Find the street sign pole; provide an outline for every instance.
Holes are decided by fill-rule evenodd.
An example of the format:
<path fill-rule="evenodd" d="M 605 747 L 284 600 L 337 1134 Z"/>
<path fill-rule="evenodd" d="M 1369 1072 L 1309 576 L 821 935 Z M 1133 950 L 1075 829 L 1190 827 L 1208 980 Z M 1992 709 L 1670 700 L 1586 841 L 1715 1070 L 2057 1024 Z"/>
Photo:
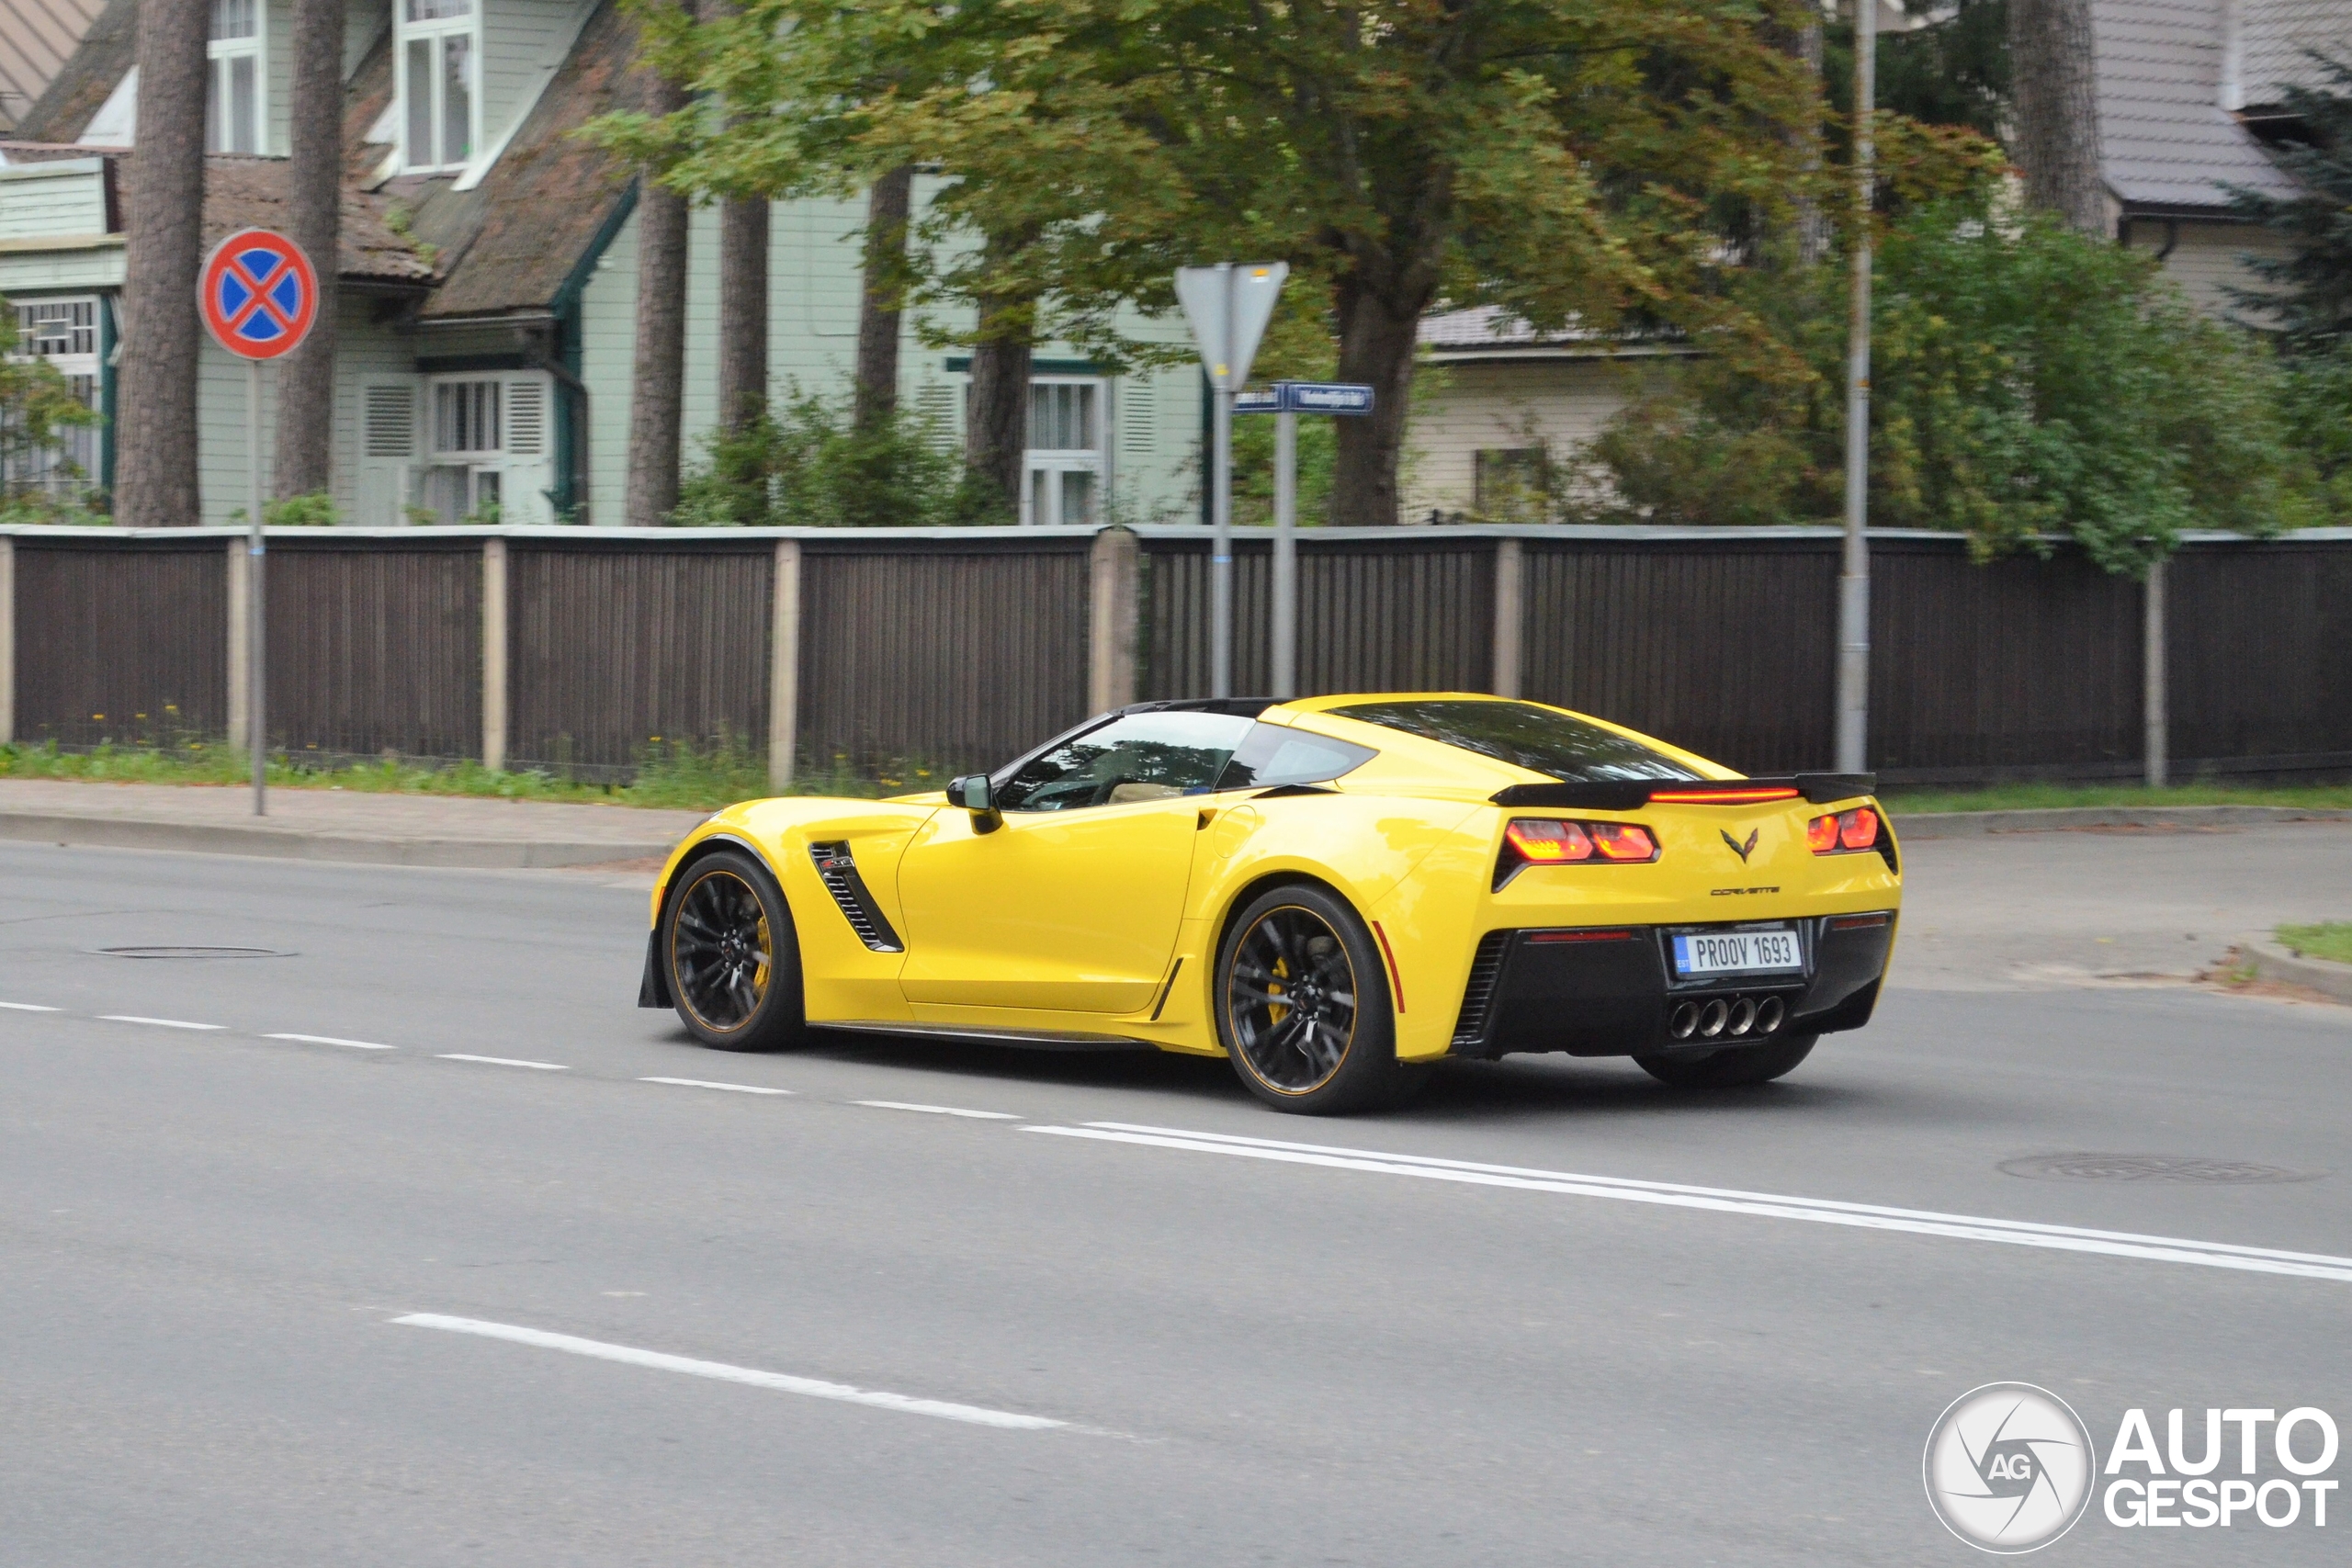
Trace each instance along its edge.
<path fill-rule="evenodd" d="M 259 359 L 247 360 L 249 502 L 248 585 L 250 670 L 249 726 L 254 815 L 266 813 L 265 705 L 266 690 L 264 503 L 261 470 L 262 374 Z"/>
<path fill-rule="evenodd" d="M 1374 389 L 1365 384 L 1278 382 L 1272 390 L 1247 393 L 1239 412 L 1275 413 L 1274 519 L 1270 613 L 1270 693 L 1278 699 L 1297 695 L 1296 450 L 1297 417 L 1301 412 L 1353 417 L 1371 413 Z"/>
<path fill-rule="evenodd" d="M 288 353 L 305 340 L 315 321 L 319 299 L 317 276 L 308 256 L 286 236 L 257 227 L 234 232 L 216 244 L 200 269 L 198 289 L 200 318 L 219 345 L 247 363 L 248 561 L 248 719 L 254 815 L 266 814 L 266 686 L 264 482 L 262 472 L 262 362 Z"/>
<path fill-rule="evenodd" d="M 1857 226 L 1851 280 L 1845 456 L 1845 532 L 1840 580 L 1836 740 L 1837 768 L 1847 773 L 1866 772 L 1870 653 L 1870 572 L 1867 537 L 1872 242 L 1870 227 L 1874 188 L 1873 128 L 1877 5 L 1866 2 L 1856 9 L 1854 175 Z"/>
<path fill-rule="evenodd" d="M 1297 413 L 1285 403 L 1276 417 L 1274 454 L 1274 531 L 1272 555 L 1269 695 L 1284 700 L 1296 694 L 1296 574 L 1295 544 Z"/>
<path fill-rule="evenodd" d="M 1221 340 L 1216 350 L 1213 431 L 1213 469 L 1211 588 L 1211 695 L 1219 699 L 1232 696 L 1232 643 L 1231 434 L 1235 383 L 1228 368 L 1232 362 L 1235 307 L 1232 264 L 1217 264 L 1216 269 L 1221 303 Z"/>
<path fill-rule="evenodd" d="M 1209 452 L 1204 453 L 1204 480 L 1211 500 L 1210 695 L 1220 698 L 1232 696 L 1233 600 L 1231 517 L 1231 426 L 1235 395 L 1247 381 L 1250 367 L 1288 271 L 1284 263 L 1241 264 L 1221 263 L 1213 266 L 1179 268 L 1174 291 L 1192 329 L 1215 399 Z"/>

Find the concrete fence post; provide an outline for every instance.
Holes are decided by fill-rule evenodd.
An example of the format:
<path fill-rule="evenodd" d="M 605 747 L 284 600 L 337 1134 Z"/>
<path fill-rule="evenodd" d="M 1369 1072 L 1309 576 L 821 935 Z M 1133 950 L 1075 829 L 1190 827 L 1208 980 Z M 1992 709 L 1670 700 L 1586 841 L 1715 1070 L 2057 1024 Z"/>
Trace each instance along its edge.
<path fill-rule="evenodd" d="M 1524 616 L 1524 559 L 1521 540 L 1508 537 L 1498 540 L 1495 562 L 1491 691 L 1498 696 L 1517 697 L 1521 693 L 1523 659 L 1522 642 Z"/>
<path fill-rule="evenodd" d="M 509 742 L 508 547 L 506 539 L 491 536 L 483 540 L 481 588 L 482 616 L 481 671 L 482 761 L 485 768 L 493 772 L 504 770 Z"/>
<path fill-rule="evenodd" d="M 14 743 L 16 699 L 14 540 L 0 535 L 0 745 Z"/>
<path fill-rule="evenodd" d="M 1131 705 L 1136 700 L 1137 679 L 1136 648 L 1139 618 L 1139 541 L 1133 530 L 1114 525 L 1097 533 L 1090 551 L 1090 589 L 1088 701 L 1090 712 L 1100 713 Z"/>
<path fill-rule="evenodd" d="M 2168 782 L 2168 711 L 2165 613 L 2167 563 L 2160 558 L 2150 566 L 2143 584 L 2143 747 L 2146 784 L 2152 788 L 2164 787 Z"/>
<path fill-rule="evenodd" d="M 250 538 L 242 530 L 226 540 L 227 599 L 227 744 L 232 753 L 243 754 L 250 746 L 250 705 L 253 688 Z"/>
<path fill-rule="evenodd" d="M 782 539 L 776 543 L 772 583 L 770 699 L 768 746 L 768 773 L 771 788 L 780 793 L 789 788 L 795 775 L 797 740 L 798 676 L 801 610 L 801 545 L 797 539 Z"/>

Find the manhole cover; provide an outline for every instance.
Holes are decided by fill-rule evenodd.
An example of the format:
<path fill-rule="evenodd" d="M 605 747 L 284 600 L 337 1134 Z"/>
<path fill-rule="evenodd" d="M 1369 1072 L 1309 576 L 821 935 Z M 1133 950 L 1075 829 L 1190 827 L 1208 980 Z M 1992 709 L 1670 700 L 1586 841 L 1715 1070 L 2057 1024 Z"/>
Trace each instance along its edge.
<path fill-rule="evenodd" d="M 150 946 L 119 946 L 94 950 L 101 955 L 137 959 L 222 959 L 294 956 L 292 953 L 261 948 L 224 946 L 153 945 Z"/>
<path fill-rule="evenodd" d="M 2259 1184 L 2315 1180 L 2327 1173 L 2300 1171 L 2248 1162 L 2142 1154 L 2069 1153 L 2027 1157 L 2003 1162 L 1996 1168 L 2009 1175 L 2035 1179 L 2198 1182 L 2220 1184 Z"/>

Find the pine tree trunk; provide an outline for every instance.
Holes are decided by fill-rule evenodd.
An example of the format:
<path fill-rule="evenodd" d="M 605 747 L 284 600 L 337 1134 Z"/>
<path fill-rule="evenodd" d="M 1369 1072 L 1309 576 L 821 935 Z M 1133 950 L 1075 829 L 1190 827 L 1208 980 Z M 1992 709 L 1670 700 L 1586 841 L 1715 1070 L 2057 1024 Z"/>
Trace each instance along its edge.
<path fill-rule="evenodd" d="M 1024 474 L 1030 377 L 1034 345 L 1035 300 L 1025 297 L 983 297 L 978 302 L 978 339 L 973 350 L 966 449 L 967 465 L 974 475 L 1001 495 L 1007 508 L 1017 516 Z"/>
<path fill-rule="evenodd" d="M 680 491 L 684 321 L 687 283 L 689 208 L 686 198 L 655 181 L 655 171 L 641 171 L 637 212 L 638 240 L 634 364 L 625 499 L 625 524 L 641 527 L 662 525 L 677 505 Z M 688 95 L 681 84 L 657 78 L 648 85 L 642 107 L 656 118 L 675 113 L 688 106 Z"/>
<path fill-rule="evenodd" d="M 293 76 L 288 209 L 289 234 L 311 258 L 319 281 L 319 307 L 312 327 L 301 345 L 278 363 L 275 494 L 282 499 L 332 488 L 335 388 L 334 369 L 344 95 L 341 67 L 345 28 L 345 0 L 293 0 Z"/>
<path fill-rule="evenodd" d="M 1336 525 L 1395 525 L 1400 521 L 1398 474 L 1417 344 L 1418 310 L 1401 314 L 1377 292 L 1363 288 L 1348 273 L 1334 289 L 1340 327 L 1339 374 L 1341 381 L 1370 384 L 1375 390 L 1372 414 L 1335 420 L 1337 445 L 1329 522 Z"/>
<path fill-rule="evenodd" d="M 770 201 L 764 196 L 725 200 L 719 215 L 718 384 L 721 428 L 731 433 L 756 423 L 764 410 L 768 387 L 768 353 Z"/>
<path fill-rule="evenodd" d="M 2015 107 L 2013 154 L 2023 171 L 2025 200 L 2030 208 L 2052 212 L 2077 230 L 2104 236 L 2109 231 L 2097 105 L 2094 44 L 2090 0 L 2008 0 L 2007 26 Z"/>
<path fill-rule="evenodd" d="M 910 164 L 889 171 L 877 179 L 870 191 L 865 246 L 856 359 L 854 423 L 860 430 L 870 430 L 889 421 L 897 409 L 901 328 L 900 289 L 906 253 L 914 170 Z"/>
<path fill-rule="evenodd" d="M 118 401 L 116 517 L 120 526 L 193 526 L 200 522 L 197 401 L 200 327 L 196 294 L 201 262 L 209 0 L 145 0 L 137 21 L 137 147 L 130 159 L 124 310 L 126 337 Z"/>

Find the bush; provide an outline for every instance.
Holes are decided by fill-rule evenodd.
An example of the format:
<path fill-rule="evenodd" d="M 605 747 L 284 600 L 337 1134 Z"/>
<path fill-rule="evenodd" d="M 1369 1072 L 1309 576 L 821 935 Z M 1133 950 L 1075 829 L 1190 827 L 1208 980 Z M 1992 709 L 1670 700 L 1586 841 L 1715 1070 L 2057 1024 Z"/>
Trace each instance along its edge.
<path fill-rule="evenodd" d="M 1966 533 L 1980 559 L 2027 549 L 2047 553 L 2052 536 L 2070 536 L 2107 570 L 2135 574 L 2173 548 L 2183 528 L 2216 526 L 2256 535 L 2312 520 L 2319 499 L 2312 465 L 2296 451 L 2290 381 L 2257 338 L 2198 314 L 2159 274 L 2154 260 L 2041 218 L 1989 220 L 1984 209 L 1945 205 L 1920 210 L 1892 229 L 1880 254 L 1873 317 L 1871 522 Z M 1775 383 L 1726 356 L 1700 358 L 1672 368 L 1615 419 L 1586 454 L 1609 496 L 1597 512 L 1679 524 L 1748 524 L 1836 518 L 1842 506 L 1844 276 L 1826 267 L 1750 278 L 1751 304 L 1797 352 L 1804 371 Z"/>
<path fill-rule="evenodd" d="M 794 389 L 782 404 L 736 434 L 718 433 L 706 440 L 706 464 L 684 484 L 680 504 L 668 520 L 675 526 L 938 526 L 1013 522 L 1003 500 L 969 473 L 959 454 L 948 449 L 935 423 L 899 414 L 870 431 L 853 428 L 840 404 Z"/>

